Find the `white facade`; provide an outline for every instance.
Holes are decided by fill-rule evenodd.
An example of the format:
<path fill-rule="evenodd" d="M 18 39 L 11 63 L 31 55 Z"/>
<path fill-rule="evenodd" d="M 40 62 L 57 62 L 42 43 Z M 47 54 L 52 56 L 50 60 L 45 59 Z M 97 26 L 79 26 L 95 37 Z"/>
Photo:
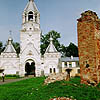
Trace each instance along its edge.
<path fill-rule="evenodd" d="M 19 62 L 20 62 L 19 58 L 18 58 L 15 50 L 12 44 L 12 40 L 11 37 L 9 37 L 6 48 L 5 48 L 4 52 L 1 53 L 0 58 L 0 69 L 3 70 L 4 73 L 7 74 L 19 74 Z"/>
<path fill-rule="evenodd" d="M 40 50 L 40 40 L 41 36 L 40 21 L 40 14 L 34 2 L 34 0 L 29 0 L 28 4 L 27 5 L 24 10 L 23 14 L 22 15 L 22 27 L 20 31 L 20 53 L 18 57 L 16 53 L 16 52 L 12 44 L 12 41 L 11 36 L 8 40 L 7 46 L 6 47 L 3 53 L 1 53 L 0 58 L 0 70 L 4 70 L 2 71 L 6 74 L 19 74 L 20 76 L 24 76 L 26 73 L 26 67 L 31 65 L 34 64 L 34 70 L 33 72 L 35 76 L 48 75 L 52 73 L 59 73 L 60 71 L 60 69 L 59 60 L 61 56 L 59 52 L 58 53 L 52 41 L 52 36 L 50 39 L 50 43 L 45 53 L 43 58 L 41 57 Z"/>

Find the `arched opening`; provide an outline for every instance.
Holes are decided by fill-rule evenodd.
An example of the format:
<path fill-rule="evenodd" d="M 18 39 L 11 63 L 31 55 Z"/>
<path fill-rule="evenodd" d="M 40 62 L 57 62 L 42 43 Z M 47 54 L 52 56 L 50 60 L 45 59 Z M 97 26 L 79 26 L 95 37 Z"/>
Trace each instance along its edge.
<path fill-rule="evenodd" d="M 33 19 L 33 12 L 31 10 L 28 14 L 28 21 L 32 21 Z"/>
<path fill-rule="evenodd" d="M 52 68 L 50 68 L 50 73 L 52 73 Z"/>
<path fill-rule="evenodd" d="M 56 69 L 54 67 L 54 73 L 56 73 Z"/>
<path fill-rule="evenodd" d="M 26 71 L 25 75 L 32 75 L 36 76 L 35 71 L 35 63 L 33 62 L 29 63 L 31 62 L 27 62 L 25 65 L 25 73 Z"/>

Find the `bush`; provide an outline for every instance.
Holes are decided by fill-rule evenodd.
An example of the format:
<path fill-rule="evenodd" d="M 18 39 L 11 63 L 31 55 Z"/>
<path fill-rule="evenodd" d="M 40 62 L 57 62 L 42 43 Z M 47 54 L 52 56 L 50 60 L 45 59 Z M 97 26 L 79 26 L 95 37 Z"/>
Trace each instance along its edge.
<path fill-rule="evenodd" d="M 97 86 L 97 88 L 100 88 L 100 82 Z"/>
<path fill-rule="evenodd" d="M 13 78 L 13 77 L 16 78 L 21 78 L 19 77 L 21 76 L 17 75 L 13 74 L 15 75 L 5 75 L 5 77 L 10 78 L 10 77 Z"/>

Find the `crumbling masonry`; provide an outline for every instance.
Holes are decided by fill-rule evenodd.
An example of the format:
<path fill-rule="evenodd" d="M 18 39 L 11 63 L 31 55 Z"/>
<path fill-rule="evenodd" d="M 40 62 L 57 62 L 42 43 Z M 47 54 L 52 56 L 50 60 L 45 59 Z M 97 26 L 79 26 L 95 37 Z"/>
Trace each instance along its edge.
<path fill-rule="evenodd" d="M 81 14 L 81 18 L 78 19 L 77 29 L 78 33 L 78 43 L 79 55 L 80 69 L 81 79 L 81 83 L 96 85 L 100 82 L 100 20 L 95 12 L 89 11 L 85 11 L 85 12 Z"/>

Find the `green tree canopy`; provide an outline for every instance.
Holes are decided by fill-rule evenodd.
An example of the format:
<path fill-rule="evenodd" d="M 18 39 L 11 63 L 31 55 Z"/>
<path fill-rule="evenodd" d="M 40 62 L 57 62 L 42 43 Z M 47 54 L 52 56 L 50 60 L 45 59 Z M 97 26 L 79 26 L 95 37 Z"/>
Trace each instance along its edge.
<path fill-rule="evenodd" d="M 69 57 L 74 56 L 74 57 L 78 57 L 78 48 L 75 44 L 71 43 L 70 43 L 68 47 L 66 47 L 66 51 L 65 56 Z"/>
<path fill-rule="evenodd" d="M 12 43 L 15 49 L 17 54 L 21 53 L 20 52 L 20 44 L 18 42 L 14 42 Z"/>
<path fill-rule="evenodd" d="M 70 42 L 69 46 L 66 46 L 62 44 L 60 44 L 59 39 L 60 37 L 61 39 L 60 33 L 57 32 L 53 30 L 49 32 L 47 33 L 49 34 L 42 35 L 41 38 L 41 54 L 43 55 L 45 52 L 50 42 L 50 36 L 52 36 L 53 40 L 53 44 L 54 44 L 57 50 L 57 51 L 61 53 L 63 57 L 72 57 L 70 56 L 78 57 L 78 48 L 75 44 L 71 43 Z"/>
<path fill-rule="evenodd" d="M 3 49 L 3 44 L 4 43 L 0 42 L 0 55 Z"/>
<path fill-rule="evenodd" d="M 43 55 L 45 53 L 46 49 L 50 43 L 50 36 L 52 36 L 53 40 L 53 42 L 57 50 L 60 51 L 60 43 L 58 39 L 60 38 L 60 33 L 57 32 L 53 30 L 49 32 L 47 33 L 49 34 L 42 35 L 41 38 L 41 54 Z"/>

